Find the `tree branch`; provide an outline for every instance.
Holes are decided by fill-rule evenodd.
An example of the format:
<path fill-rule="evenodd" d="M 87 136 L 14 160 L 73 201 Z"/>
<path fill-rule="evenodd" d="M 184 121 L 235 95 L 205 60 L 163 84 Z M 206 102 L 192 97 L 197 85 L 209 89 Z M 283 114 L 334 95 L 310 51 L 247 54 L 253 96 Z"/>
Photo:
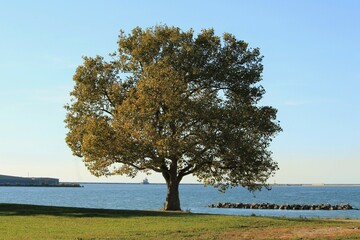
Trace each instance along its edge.
<path fill-rule="evenodd" d="M 109 95 L 108 94 L 107 90 L 105 88 L 104 90 L 104 94 L 106 97 L 106 98 L 109 102 L 111 106 L 115 108 L 115 105 L 112 101 Z"/>
<path fill-rule="evenodd" d="M 190 174 L 196 171 L 201 167 L 206 164 L 211 163 L 213 162 L 211 161 L 205 161 L 196 165 L 188 164 L 188 166 L 182 169 L 179 173 L 179 177 L 182 177 Z M 194 158 L 195 159 L 197 159 L 198 158 L 208 150 L 208 148 L 205 148 L 199 152 Z M 194 167 L 193 168 L 193 169 L 190 168 Z"/>
<path fill-rule="evenodd" d="M 182 170 L 180 171 L 179 176 L 179 177 L 183 177 L 187 175 L 191 174 L 195 172 L 205 165 L 208 164 L 212 164 L 212 161 L 205 161 L 200 163 L 196 165 L 195 165 L 193 169 L 186 171 L 183 172 L 183 170 L 185 170 L 187 167 Z"/>
<path fill-rule="evenodd" d="M 157 168 L 155 167 L 149 166 L 148 168 L 156 172 L 162 173 L 161 172 L 163 171 L 159 168 Z"/>
<path fill-rule="evenodd" d="M 112 113 L 109 111 L 103 108 L 100 108 L 100 110 L 107 113 L 112 116 L 114 116 L 113 113 Z"/>
<path fill-rule="evenodd" d="M 122 162 L 124 164 L 130 165 L 131 166 L 138 170 L 141 170 L 139 171 L 147 169 L 146 167 L 140 167 L 134 164 L 130 163 L 126 163 Z"/>

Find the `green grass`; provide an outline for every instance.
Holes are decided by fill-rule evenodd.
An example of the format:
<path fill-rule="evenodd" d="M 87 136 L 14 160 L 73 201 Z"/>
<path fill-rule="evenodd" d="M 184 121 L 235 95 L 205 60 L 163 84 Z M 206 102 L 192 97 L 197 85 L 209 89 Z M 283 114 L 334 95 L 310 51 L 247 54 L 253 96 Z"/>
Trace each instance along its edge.
<path fill-rule="evenodd" d="M 148 211 L 114 210 L 56 207 L 12 204 L 0 204 L 0 239 L 159 239 L 244 239 L 276 239 L 276 235 L 270 235 L 266 233 L 280 229 L 285 231 L 297 229 L 310 229 L 327 228 L 355 229 L 352 233 L 342 237 L 337 236 L 332 239 L 360 239 L 360 230 L 356 231 L 360 226 L 360 221 L 341 221 L 314 219 L 295 219 L 260 217 L 253 217 L 195 214 L 174 212 Z M 322 239 L 320 234 L 317 239 Z"/>

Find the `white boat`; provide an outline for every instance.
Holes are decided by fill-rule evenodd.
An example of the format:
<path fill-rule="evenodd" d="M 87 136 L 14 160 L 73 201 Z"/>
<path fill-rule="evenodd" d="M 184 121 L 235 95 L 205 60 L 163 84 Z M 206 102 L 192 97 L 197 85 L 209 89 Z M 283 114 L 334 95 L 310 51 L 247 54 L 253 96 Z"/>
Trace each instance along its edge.
<path fill-rule="evenodd" d="M 142 182 L 142 184 L 149 184 L 149 182 L 147 178 L 145 178 Z"/>

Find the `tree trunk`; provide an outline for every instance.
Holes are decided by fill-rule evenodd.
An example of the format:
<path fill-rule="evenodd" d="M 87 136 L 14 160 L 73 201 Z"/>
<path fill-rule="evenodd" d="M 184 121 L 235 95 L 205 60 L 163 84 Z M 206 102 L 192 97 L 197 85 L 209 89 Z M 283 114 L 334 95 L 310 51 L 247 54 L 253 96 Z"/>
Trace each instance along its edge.
<path fill-rule="evenodd" d="M 168 181 L 167 182 L 167 187 L 168 191 L 164 208 L 164 210 L 169 211 L 179 211 L 181 210 L 180 206 L 179 189 L 179 181 L 176 179 L 172 179 Z"/>

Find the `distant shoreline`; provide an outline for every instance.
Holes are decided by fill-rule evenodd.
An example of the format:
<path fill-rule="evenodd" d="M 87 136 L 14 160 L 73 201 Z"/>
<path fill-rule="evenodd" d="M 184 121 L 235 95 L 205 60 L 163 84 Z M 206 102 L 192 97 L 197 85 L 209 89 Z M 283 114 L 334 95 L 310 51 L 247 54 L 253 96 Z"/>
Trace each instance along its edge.
<path fill-rule="evenodd" d="M 129 182 L 62 182 L 58 184 L 0 184 L 0 187 L 5 187 L 9 186 L 12 187 L 16 186 L 23 187 L 82 187 L 81 184 L 109 184 L 130 185 L 144 185 L 144 184 L 140 182 L 131 183 Z M 311 184 L 305 183 L 307 184 L 297 184 L 293 183 L 289 184 L 283 183 L 278 184 L 274 183 L 276 184 L 270 184 L 267 186 L 274 187 L 288 187 L 286 186 L 295 187 L 360 187 L 360 183 L 354 184 L 318 184 L 320 183 Z M 205 185 L 202 183 L 180 183 L 180 185 Z M 166 185 L 166 183 L 155 183 L 151 182 L 151 183 L 145 185 Z"/>
<path fill-rule="evenodd" d="M 360 182 L 359 184 L 270 184 L 268 185 L 272 187 L 281 186 L 279 187 L 286 186 L 290 186 L 295 187 L 293 186 L 306 187 L 338 187 L 345 186 L 343 187 L 356 186 L 360 186 Z M 77 182 L 80 184 L 115 184 L 134 185 L 144 185 L 141 183 L 136 183 L 116 182 Z M 180 183 L 180 185 L 203 185 L 203 183 Z M 149 183 L 151 184 L 146 184 L 149 185 L 166 185 L 166 183 Z"/>
<path fill-rule="evenodd" d="M 0 184 L 0 187 L 54 187 L 67 188 L 82 187 L 84 187 L 77 183 L 62 183 L 58 184 Z"/>

